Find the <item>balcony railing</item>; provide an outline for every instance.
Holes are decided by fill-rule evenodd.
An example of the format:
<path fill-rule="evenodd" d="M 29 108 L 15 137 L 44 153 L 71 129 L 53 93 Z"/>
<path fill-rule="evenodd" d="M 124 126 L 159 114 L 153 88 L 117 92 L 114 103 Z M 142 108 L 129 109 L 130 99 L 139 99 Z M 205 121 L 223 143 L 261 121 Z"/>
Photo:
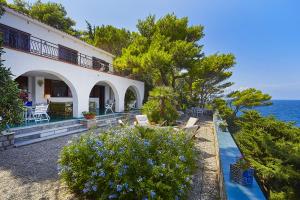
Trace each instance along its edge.
<path fill-rule="evenodd" d="M 81 53 L 73 49 L 38 38 L 31 35 L 27 33 L 5 25 L 0 23 L 0 34 L 2 34 L 3 40 L 3 46 L 6 47 L 37 55 L 51 59 L 53 59 L 72 64 L 78 65 L 82 67 L 91 69 L 103 72 L 107 72 L 116 75 L 121 76 L 132 79 L 137 79 L 133 76 L 128 76 L 123 73 L 113 72 L 109 70 L 112 66 L 111 64 L 105 61 L 98 58 L 89 56 Z"/>
<path fill-rule="evenodd" d="M 10 40 L 5 42 L 4 41 L 4 46 L 21 50 L 29 52 L 33 54 L 38 55 L 49 58 L 62 61 L 81 66 L 86 68 L 108 72 L 109 70 L 110 64 L 104 61 L 97 58 L 86 55 L 70 49 L 64 47 L 33 36 L 31 36 L 27 39 L 15 39 L 10 36 Z M 15 41 L 17 42 L 10 42 Z"/>

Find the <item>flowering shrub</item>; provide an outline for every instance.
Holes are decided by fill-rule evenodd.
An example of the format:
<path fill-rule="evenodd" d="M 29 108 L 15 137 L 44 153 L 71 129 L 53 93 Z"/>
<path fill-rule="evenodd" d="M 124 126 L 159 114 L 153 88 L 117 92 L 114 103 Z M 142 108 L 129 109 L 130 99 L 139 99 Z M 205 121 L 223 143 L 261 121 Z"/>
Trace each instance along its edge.
<path fill-rule="evenodd" d="M 192 141 L 186 139 L 183 132 L 173 133 L 172 129 L 162 128 L 154 129 L 150 128 L 136 127 L 132 128 L 113 129 L 99 135 L 91 133 L 74 140 L 61 151 L 59 162 L 59 173 L 62 179 L 68 186 L 73 191 L 91 199 L 155 199 L 184 199 L 187 190 L 191 182 L 191 177 L 195 164 L 195 155 Z"/>

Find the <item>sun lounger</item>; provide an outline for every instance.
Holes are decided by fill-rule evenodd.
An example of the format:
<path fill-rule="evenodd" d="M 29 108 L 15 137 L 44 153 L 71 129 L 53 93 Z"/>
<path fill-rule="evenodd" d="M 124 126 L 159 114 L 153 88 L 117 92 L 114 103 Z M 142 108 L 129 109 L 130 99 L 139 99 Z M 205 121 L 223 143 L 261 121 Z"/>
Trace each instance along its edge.
<path fill-rule="evenodd" d="M 137 125 L 144 126 L 150 126 L 151 125 L 148 119 L 147 115 L 136 115 L 135 118 Z"/>
<path fill-rule="evenodd" d="M 182 130 L 187 134 L 187 138 L 190 139 L 192 139 L 196 134 L 199 127 L 197 124 L 196 126 L 196 124 L 198 120 L 198 118 L 190 117 L 185 126 L 183 127 L 175 127 L 174 129 L 178 131 L 181 130 Z"/>
<path fill-rule="evenodd" d="M 136 115 L 135 118 L 135 125 L 144 126 L 160 127 L 162 126 L 167 122 L 165 121 L 164 121 L 160 124 L 154 125 L 150 124 L 150 120 L 149 122 L 147 115 Z"/>

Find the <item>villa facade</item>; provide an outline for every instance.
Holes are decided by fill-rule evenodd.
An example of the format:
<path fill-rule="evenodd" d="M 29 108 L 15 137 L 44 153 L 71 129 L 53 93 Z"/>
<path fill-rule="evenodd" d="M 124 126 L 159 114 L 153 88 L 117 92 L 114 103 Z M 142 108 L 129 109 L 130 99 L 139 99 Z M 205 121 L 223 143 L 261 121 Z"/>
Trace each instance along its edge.
<path fill-rule="evenodd" d="M 26 92 L 26 98 L 33 104 L 37 104 L 50 102 L 50 110 L 56 114 L 65 115 L 69 114 L 74 117 L 81 117 L 83 111 L 103 110 L 105 105 L 109 102 L 114 102 L 114 110 L 117 112 L 124 112 L 126 91 L 131 90 L 136 98 L 136 107 L 140 108 L 142 104 L 144 95 L 144 83 L 140 81 L 118 75 L 114 71 L 112 64 L 114 55 L 86 43 L 79 39 L 13 10 L 5 7 L 5 12 L 0 19 L 0 31 L 3 35 L 3 45 L 5 53 L 1 56 L 6 67 L 10 67 L 15 79 L 19 84 L 20 89 Z"/>

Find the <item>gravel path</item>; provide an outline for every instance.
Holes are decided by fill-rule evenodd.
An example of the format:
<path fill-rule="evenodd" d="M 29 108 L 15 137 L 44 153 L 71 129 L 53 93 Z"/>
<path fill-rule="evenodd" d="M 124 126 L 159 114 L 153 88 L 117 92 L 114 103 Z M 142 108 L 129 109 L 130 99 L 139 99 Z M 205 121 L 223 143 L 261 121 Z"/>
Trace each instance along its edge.
<path fill-rule="evenodd" d="M 66 136 L 47 141 L 26 146 L 12 149 L 0 152 L 0 200 L 54 200 L 58 199 L 63 200 L 76 199 L 73 195 L 69 193 L 66 187 L 59 183 L 57 171 L 57 163 L 58 155 L 61 149 L 73 136 Z"/>
<path fill-rule="evenodd" d="M 189 194 L 189 200 L 214 200 L 219 199 L 218 174 L 218 169 L 216 151 L 216 144 L 212 119 L 208 118 L 202 118 L 199 123 L 200 127 L 196 135 L 196 148 L 199 153 L 197 164 L 197 169 L 196 173 L 193 178 L 192 189 Z"/>

